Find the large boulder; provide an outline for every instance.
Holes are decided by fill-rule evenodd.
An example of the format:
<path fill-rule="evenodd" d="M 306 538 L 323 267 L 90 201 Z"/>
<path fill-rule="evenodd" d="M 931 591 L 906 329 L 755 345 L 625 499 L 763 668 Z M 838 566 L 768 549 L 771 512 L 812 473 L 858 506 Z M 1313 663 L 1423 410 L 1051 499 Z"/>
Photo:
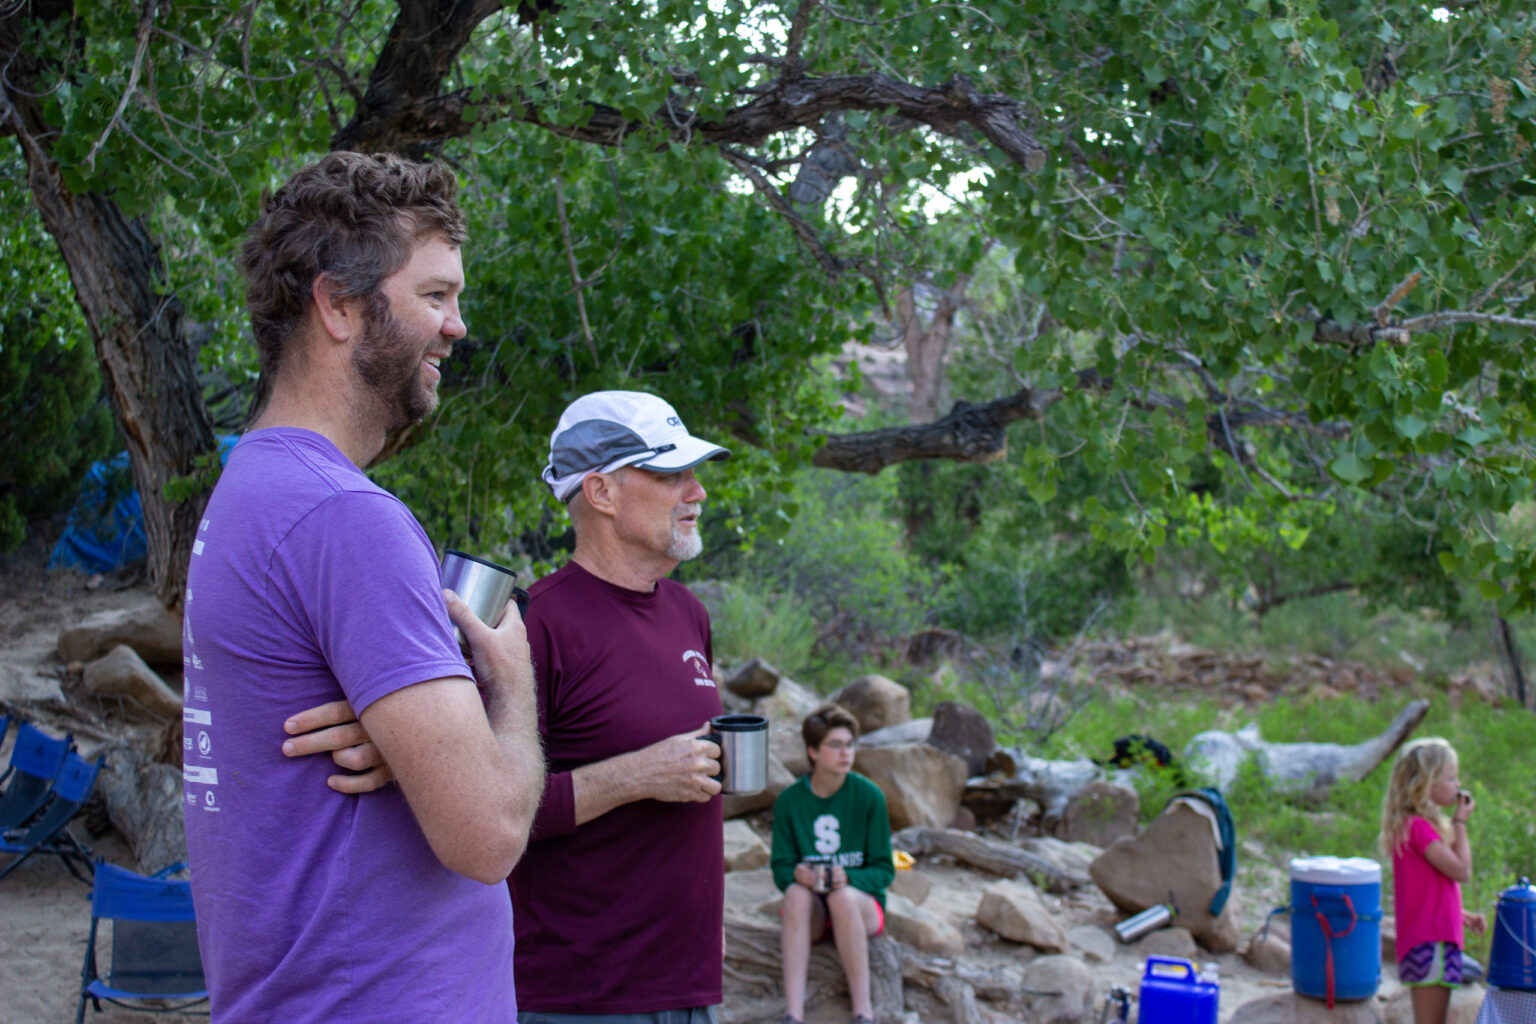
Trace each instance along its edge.
<path fill-rule="evenodd" d="M 182 666 L 182 620 L 180 615 L 167 609 L 150 594 L 133 596 L 127 605 L 97 612 L 77 625 L 62 632 L 58 640 L 58 655 L 65 662 L 88 662 L 98 659 L 122 643 L 130 647 L 148 664 L 163 667 Z"/>
<path fill-rule="evenodd" d="M 984 774 L 987 760 L 996 748 L 994 733 L 990 724 L 981 712 L 967 705 L 951 701 L 939 702 L 934 711 L 931 729 L 927 737 L 927 742 L 941 750 L 954 754 L 966 761 L 968 774 L 974 776 Z"/>
<path fill-rule="evenodd" d="M 736 670 L 725 680 L 724 685 L 728 691 L 740 697 L 754 699 L 768 696 L 774 693 L 781 679 L 781 673 L 771 664 L 760 658 L 754 657 Z"/>
<path fill-rule="evenodd" d="M 1090 864 L 1090 877 L 1120 910 L 1135 913 L 1172 899 L 1179 913 L 1178 923 L 1190 930 L 1203 946 L 1216 953 L 1234 950 L 1240 941 L 1235 899 L 1229 899 L 1220 916 L 1213 917 L 1207 908 L 1221 885 L 1216 833 L 1210 821 L 1184 802 L 1174 802 L 1139 835 L 1122 837 Z"/>
<path fill-rule="evenodd" d="M 1243 953 L 1244 960 L 1257 970 L 1272 974 L 1288 974 L 1291 966 L 1291 945 L 1286 938 L 1273 931 L 1267 934 L 1257 931 L 1249 937 Z"/>
<path fill-rule="evenodd" d="M 724 848 L 725 870 L 729 872 L 754 870 L 768 865 L 770 858 L 769 848 L 745 821 L 733 820 L 724 824 Z"/>
<path fill-rule="evenodd" d="M 1092 976 L 1086 964 L 1075 957 L 1064 955 L 1039 956 L 1024 968 L 1022 989 L 1029 994 L 1026 1001 L 1031 1024 L 1078 1024 L 1092 1020 L 1094 988 Z"/>
<path fill-rule="evenodd" d="M 983 890 L 975 917 L 977 923 L 1005 939 L 1054 953 L 1065 952 L 1069 946 L 1068 938 L 1047 909 L 1033 886 L 1025 882 L 1002 880 L 989 885 Z"/>
<path fill-rule="evenodd" d="M 779 794 L 794 782 L 796 777 L 789 771 L 774 753 L 769 752 L 768 759 L 767 784 L 763 790 L 752 794 L 733 794 L 723 796 L 723 812 L 725 818 L 730 819 L 773 806 Z"/>
<path fill-rule="evenodd" d="M 153 716 L 162 720 L 179 720 L 182 715 L 182 700 L 129 645 L 123 644 L 115 647 L 109 653 L 85 666 L 83 679 L 86 690 L 98 696 L 123 696 Z"/>
<path fill-rule="evenodd" d="M 1098 779 L 1090 783 L 1069 798 L 1058 827 L 1058 832 L 1065 840 L 1086 842 L 1099 847 L 1107 847 L 1123 836 L 1135 836 L 1138 827 L 1139 797 L 1133 788 Z"/>
<path fill-rule="evenodd" d="M 910 721 L 911 717 L 909 690 L 899 683 L 878 674 L 870 674 L 857 678 L 835 694 L 831 699 L 849 710 L 858 721 L 861 734 L 871 733 L 884 727 Z"/>
<path fill-rule="evenodd" d="M 882 728 L 869 733 L 860 734 L 859 741 L 860 746 L 889 746 L 898 744 L 926 742 L 932 730 L 934 718 L 924 717 Z"/>
<path fill-rule="evenodd" d="M 1453 989 L 1444 1024 L 1477 1024 L 1486 993 L 1483 985 L 1472 985 Z M 1386 1024 L 1414 1024 L 1411 1002 L 1410 990 L 1402 987 L 1387 1000 L 1382 1013 Z M 1510 993 L 1513 998 L 1529 998 L 1529 993 Z M 1499 1020 L 1504 1018 L 1490 1015 L 1489 1020 Z"/>
<path fill-rule="evenodd" d="M 1136 945 L 1137 954 L 1141 957 L 1160 956 L 1191 960 L 1198 958 L 1198 950 L 1194 937 L 1188 928 L 1175 925 L 1150 932 L 1139 940 Z"/>
<path fill-rule="evenodd" d="M 915 825 L 937 828 L 947 828 L 958 810 L 966 779 L 966 765 L 961 759 L 923 743 L 870 748 L 860 747 L 855 759 L 855 769 L 872 780 L 886 796 L 892 831 Z"/>
<path fill-rule="evenodd" d="M 1118 940 L 1103 928 L 1090 924 L 1083 924 L 1068 930 L 1067 935 L 1070 951 L 1085 961 L 1098 962 L 1108 962 L 1114 959 Z"/>
<path fill-rule="evenodd" d="M 1323 1002 L 1298 995 L 1293 992 L 1285 992 L 1250 1001 L 1239 1006 L 1230 1019 L 1245 1024 L 1385 1024 L 1373 1000 L 1349 1002 L 1336 1002 L 1332 1010 Z"/>
<path fill-rule="evenodd" d="M 897 893 L 888 891 L 886 897 L 886 929 L 892 937 L 921 952 L 942 956 L 957 957 L 964 953 L 965 945 L 959 930 L 940 914 L 919 906 Z"/>
<path fill-rule="evenodd" d="M 771 915 L 776 923 L 778 910 L 782 905 L 782 894 L 774 884 L 771 869 L 764 867 L 759 869 L 727 871 L 725 878 L 725 904 L 728 909 L 747 914 L 765 913 Z"/>
<path fill-rule="evenodd" d="M 932 881 L 918 869 L 897 870 L 888 891 L 898 893 L 917 905 L 922 905 L 931 893 L 933 885 Z"/>
<path fill-rule="evenodd" d="M 755 712 L 769 719 L 769 742 L 771 752 L 793 776 L 809 775 L 810 767 L 801 733 L 802 723 L 808 715 L 826 702 L 811 689 L 786 677 L 781 677 L 773 693 L 756 701 Z"/>

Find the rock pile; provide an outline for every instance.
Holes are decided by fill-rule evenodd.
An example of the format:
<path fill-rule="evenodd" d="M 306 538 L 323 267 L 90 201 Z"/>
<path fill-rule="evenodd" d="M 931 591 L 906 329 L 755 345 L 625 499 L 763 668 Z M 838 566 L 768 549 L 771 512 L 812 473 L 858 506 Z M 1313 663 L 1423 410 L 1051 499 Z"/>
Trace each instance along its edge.
<path fill-rule="evenodd" d="M 1022 751 L 998 752 L 981 713 L 958 704 L 942 705 L 931 719 L 912 719 L 906 689 L 882 676 L 864 676 L 835 695 L 867 726 L 854 767 L 875 781 L 888 797 L 896 847 L 915 856 L 915 867 L 900 872 L 888 895 L 885 934 L 873 944 L 877 1015 L 881 1021 L 1060 1024 L 1097 1021 L 1106 996 L 1117 986 L 1135 993 L 1147 955 L 1175 956 L 1218 965 L 1222 981 L 1221 1020 L 1246 1024 L 1356 1021 L 1389 1024 L 1405 1019 L 1406 992 L 1388 977 L 1375 999 L 1328 1008 L 1290 992 L 1290 946 L 1283 916 L 1260 939 L 1255 921 L 1245 922 L 1241 885 L 1216 916 L 1207 909 L 1221 883 L 1217 832 L 1205 816 L 1177 801 L 1141 830 L 1135 790 L 1110 780 L 1091 762 L 1040 762 L 1039 800 L 1020 789 Z M 721 1018 L 729 1024 L 778 1020 L 782 1012 L 778 934 L 779 895 L 766 865 L 772 816 L 728 804 L 726 998 Z M 773 796 L 807 767 L 799 732 L 800 720 L 822 702 L 812 692 L 757 660 L 724 681 L 730 707 L 765 714 L 771 721 Z M 834 951 L 823 945 L 812 955 L 806 1024 L 846 1020 L 846 986 Z M 966 794 L 983 790 L 977 769 L 1013 767 L 1015 784 L 985 790 L 989 798 L 1016 805 L 1012 816 L 978 828 Z M 1180 910 L 1174 922 L 1127 945 L 1120 942 L 1112 926 L 1136 911 L 1170 901 Z M 1451 1020 L 1472 1022 L 1481 990 L 1460 994 Z M 1042 812 L 1049 793 L 1063 793 L 1052 816 Z M 1257 919 L 1268 909 L 1262 894 L 1248 912 Z"/>

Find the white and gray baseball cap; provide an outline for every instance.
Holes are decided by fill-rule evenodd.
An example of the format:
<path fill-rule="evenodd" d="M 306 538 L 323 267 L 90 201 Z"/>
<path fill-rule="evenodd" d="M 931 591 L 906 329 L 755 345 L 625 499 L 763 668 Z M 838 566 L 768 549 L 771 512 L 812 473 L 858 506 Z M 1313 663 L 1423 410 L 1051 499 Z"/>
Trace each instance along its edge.
<path fill-rule="evenodd" d="M 648 393 L 627 391 L 601 391 L 579 397 L 566 408 L 551 435 L 549 461 L 541 475 L 559 501 L 567 501 L 576 493 L 585 477 L 594 472 L 611 472 L 630 464 L 657 473 L 680 473 L 705 461 L 729 458 L 729 450 L 691 435 L 670 403 Z"/>

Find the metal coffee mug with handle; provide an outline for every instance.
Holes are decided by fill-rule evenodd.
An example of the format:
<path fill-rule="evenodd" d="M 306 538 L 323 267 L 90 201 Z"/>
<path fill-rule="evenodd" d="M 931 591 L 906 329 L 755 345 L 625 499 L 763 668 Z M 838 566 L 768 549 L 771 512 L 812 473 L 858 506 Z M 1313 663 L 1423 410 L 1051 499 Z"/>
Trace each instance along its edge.
<path fill-rule="evenodd" d="M 710 731 L 705 738 L 719 745 L 721 749 L 721 769 L 719 777 L 723 793 L 729 795 L 748 795 L 761 792 L 767 784 L 768 740 L 768 720 L 763 716 L 748 714 L 727 714 L 710 719 Z"/>
<path fill-rule="evenodd" d="M 480 620 L 493 627 L 499 624 L 508 601 L 517 595 L 520 612 L 525 605 L 527 594 L 515 587 L 516 572 L 497 563 L 449 548 L 445 553 L 442 562 L 443 587 L 454 590 Z M 460 631 L 455 627 L 455 637 L 461 647 L 466 647 L 466 642 Z"/>

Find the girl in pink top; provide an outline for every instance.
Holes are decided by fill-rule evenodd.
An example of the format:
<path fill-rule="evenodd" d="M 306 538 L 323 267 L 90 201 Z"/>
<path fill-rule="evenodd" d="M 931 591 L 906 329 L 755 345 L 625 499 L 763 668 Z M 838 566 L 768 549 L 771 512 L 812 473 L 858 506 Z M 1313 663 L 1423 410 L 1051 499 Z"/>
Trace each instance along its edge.
<path fill-rule="evenodd" d="M 1460 787 L 1458 755 L 1446 740 L 1428 737 L 1404 745 L 1396 760 L 1383 804 L 1380 844 L 1383 854 L 1391 860 L 1396 921 L 1396 953 L 1400 980 L 1410 989 L 1414 1024 L 1446 1024 L 1451 990 L 1462 982 L 1461 952 L 1465 926 L 1480 934 L 1487 925 L 1483 916 L 1463 913 L 1460 884 L 1471 878 L 1471 859 L 1466 822 L 1476 803 L 1468 792 Z M 1448 820 L 1440 808 L 1454 806 L 1454 814 Z"/>

